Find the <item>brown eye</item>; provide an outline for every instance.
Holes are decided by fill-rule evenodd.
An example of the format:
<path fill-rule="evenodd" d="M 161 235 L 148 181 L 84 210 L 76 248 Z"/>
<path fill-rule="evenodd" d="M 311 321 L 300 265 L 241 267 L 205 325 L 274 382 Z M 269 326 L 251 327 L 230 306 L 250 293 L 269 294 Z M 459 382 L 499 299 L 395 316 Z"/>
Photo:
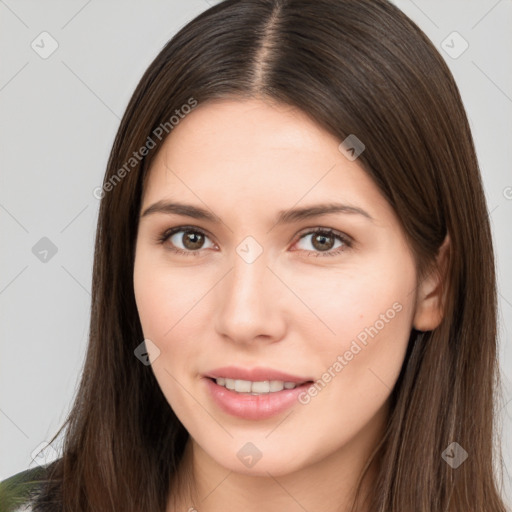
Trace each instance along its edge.
<path fill-rule="evenodd" d="M 311 253 L 315 256 L 326 256 L 337 255 L 353 245 L 349 237 L 331 229 L 319 228 L 302 235 L 298 243 L 308 239 L 310 239 L 309 243 L 303 244 L 307 247 L 298 248 Z M 336 245 L 338 239 L 338 245 Z"/>
<path fill-rule="evenodd" d="M 181 240 L 186 249 L 195 250 L 200 249 L 204 242 L 204 236 L 200 233 L 190 231 L 186 231 L 184 235 L 182 235 Z"/>
<path fill-rule="evenodd" d="M 160 243 L 164 244 L 168 243 L 171 250 L 181 254 L 198 254 L 204 248 L 205 240 L 210 238 L 206 234 L 196 228 L 178 227 L 166 232 L 159 237 Z M 214 247 L 212 243 L 210 247 Z"/>
<path fill-rule="evenodd" d="M 329 250 L 334 246 L 335 240 L 335 236 L 328 234 L 329 235 L 319 233 L 315 233 L 312 238 L 312 245 L 317 249 L 321 251 Z"/>
<path fill-rule="evenodd" d="M 206 240 L 211 238 L 200 229 L 192 227 L 180 226 L 166 231 L 157 238 L 158 242 L 163 245 L 168 245 L 169 250 L 182 255 L 191 255 L 198 256 L 202 254 L 203 249 L 216 247 L 213 243 L 208 247 L 204 246 Z M 309 247 L 299 247 L 299 249 L 308 253 L 308 256 L 336 256 L 347 249 L 352 247 L 352 240 L 349 236 L 335 230 L 326 228 L 317 228 L 302 235 L 296 245 L 310 237 Z"/>

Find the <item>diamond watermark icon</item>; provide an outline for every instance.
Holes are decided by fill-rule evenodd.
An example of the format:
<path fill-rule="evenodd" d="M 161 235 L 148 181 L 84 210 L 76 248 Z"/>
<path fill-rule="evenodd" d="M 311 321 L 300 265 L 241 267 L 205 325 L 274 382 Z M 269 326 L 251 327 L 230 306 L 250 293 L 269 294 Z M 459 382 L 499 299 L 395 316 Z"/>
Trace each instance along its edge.
<path fill-rule="evenodd" d="M 34 51 L 43 59 L 47 59 L 58 49 L 59 45 L 53 36 L 47 32 L 43 31 L 32 41 L 31 46 Z"/>
<path fill-rule="evenodd" d="M 354 134 L 350 134 L 338 147 L 339 151 L 350 161 L 356 160 L 365 149 L 364 143 Z"/>
<path fill-rule="evenodd" d="M 56 245 L 47 237 L 42 237 L 32 248 L 32 252 L 41 262 L 46 263 L 57 253 L 58 249 Z"/>
<path fill-rule="evenodd" d="M 456 442 L 452 442 L 442 453 L 442 457 L 448 465 L 449 464 L 453 469 L 457 469 L 468 457 L 468 454 L 461 445 Z"/>
<path fill-rule="evenodd" d="M 248 442 L 237 452 L 237 456 L 240 460 L 246 467 L 251 468 L 262 458 L 262 453 L 252 442 Z"/>
<path fill-rule="evenodd" d="M 441 47 L 452 59 L 456 59 L 460 57 L 467 49 L 469 47 L 469 43 L 463 38 L 461 34 L 456 31 L 452 31 L 441 43 Z"/>
<path fill-rule="evenodd" d="M 151 365 L 160 355 L 160 350 L 156 344 L 149 339 L 145 339 L 143 342 L 138 345 L 134 351 L 135 356 L 146 366 Z"/>
<path fill-rule="evenodd" d="M 262 254 L 263 250 L 262 246 L 251 236 L 248 236 L 237 246 L 236 251 L 239 255 L 246 263 L 251 264 Z"/>
<path fill-rule="evenodd" d="M 54 447 L 45 441 L 39 444 L 31 453 L 31 457 L 39 466 L 43 467 L 52 462 L 58 458 L 58 454 Z"/>

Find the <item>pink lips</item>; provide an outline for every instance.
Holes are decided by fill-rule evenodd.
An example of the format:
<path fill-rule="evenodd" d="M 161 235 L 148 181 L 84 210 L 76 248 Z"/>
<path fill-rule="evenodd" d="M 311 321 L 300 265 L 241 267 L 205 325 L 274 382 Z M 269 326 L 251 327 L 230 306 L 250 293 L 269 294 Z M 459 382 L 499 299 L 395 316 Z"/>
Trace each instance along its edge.
<path fill-rule="evenodd" d="M 305 391 L 311 384 L 313 379 L 309 377 L 301 377 L 266 368 L 258 368 L 248 369 L 233 367 L 217 368 L 205 375 L 204 382 L 211 397 L 218 407 L 224 412 L 237 417 L 248 420 L 260 420 L 272 417 L 284 411 L 297 403 L 299 394 Z M 238 393 L 216 384 L 215 379 L 220 377 L 260 382 L 274 380 L 298 383 L 296 388 L 257 395 Z"/>

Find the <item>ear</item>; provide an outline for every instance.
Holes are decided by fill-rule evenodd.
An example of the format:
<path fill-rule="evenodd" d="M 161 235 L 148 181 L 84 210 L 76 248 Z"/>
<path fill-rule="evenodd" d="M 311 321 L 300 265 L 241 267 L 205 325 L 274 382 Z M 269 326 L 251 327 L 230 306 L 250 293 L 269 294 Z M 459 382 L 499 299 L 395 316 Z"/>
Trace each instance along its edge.
<path fill-rule="evenodd" d="M 451 244 L 448 232 L 438 251 L 435 268 L 427 275 L 417 288 L 416 303 L 416 308 L 412 326 L 419 331 L 430 331 L 438 327 L 443 318 L 446 298 L 446 282 L 448 265 L 450 257 Z"/>

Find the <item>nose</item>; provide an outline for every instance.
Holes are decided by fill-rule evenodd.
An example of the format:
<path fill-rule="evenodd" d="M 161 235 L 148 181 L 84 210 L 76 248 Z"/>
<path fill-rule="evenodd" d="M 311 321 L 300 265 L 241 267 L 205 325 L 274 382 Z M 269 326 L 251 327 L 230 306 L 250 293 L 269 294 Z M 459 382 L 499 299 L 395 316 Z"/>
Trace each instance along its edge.
<path fill-rule="evenodd" d="M 218 334 L 224 338 L 236 343 L 249 344 L 256 342 L 274 343 L 284 337 L 286 329 L 286 302 L 290 300 L 290 291 L 287 295 L 283 284 L 269 267 L 269 263 L 265 251 L 254 261 L 249 263 L 237 254 L 234 255 L 232 268 L 216 288 L 216 304 L 214 324 Z"/>

